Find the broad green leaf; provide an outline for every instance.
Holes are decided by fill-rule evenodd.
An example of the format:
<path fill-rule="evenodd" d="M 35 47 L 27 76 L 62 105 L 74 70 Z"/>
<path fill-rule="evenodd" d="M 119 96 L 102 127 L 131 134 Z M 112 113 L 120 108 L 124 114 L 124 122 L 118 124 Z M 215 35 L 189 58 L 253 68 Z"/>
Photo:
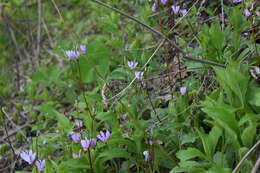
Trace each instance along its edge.
<path fill-rule="evenodd" d="M 195 148 L 189 148 L 185 150 L 181 150 L 176 153 L 177 159 L 178 157 L 181 161 L 185 161 L 193 158 L 199 157 L 200 158 L 206 159 L 206 156 L 199 150 Z"/>
<path fill-rule="evenodd" d="M 253 141 L 255 137 L 256 133 L 256 124 L 254 123 L 250 123 L 249 126 L 244 129 L 241 136 L 243 144 L 245 145 L 243 146 L 250 147 L 253 143 Z"/>

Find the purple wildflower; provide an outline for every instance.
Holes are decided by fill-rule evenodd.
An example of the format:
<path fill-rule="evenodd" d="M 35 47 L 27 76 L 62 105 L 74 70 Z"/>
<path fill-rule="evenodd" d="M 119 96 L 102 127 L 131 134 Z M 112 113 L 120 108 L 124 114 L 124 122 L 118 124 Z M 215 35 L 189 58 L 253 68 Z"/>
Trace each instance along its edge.
<path fill-rule="evenodd" d="M 105 142 L 107 142 L 111 134 L 110 133 L 107 129 L 105 135 L 103 131 L 100 131 L 99 135 L 97 135 L 97 138 L 102 141 Z"/>
<path fill-rule="evenodd" d="M 91 147 L 95 147 L 97 143 L 97 139 L 96 138 L 92 138 L 91 140 L 90 138 L 90 143 Z"/>
<path fill-rule="evenodd" d="M 128 61 L 128 66 L 132 69 L 136 68 L 138 64 L 138 62 L 130 61 Z"/>
<path fill-rule="evenodd" d="M 180 11 L 182 15 L 182 16 L 186 16 L 187 14 L 187 10 L 185 9 L 184 9 L 180 10 Z"/>
<path fill-rule="evenodd" d="M 154 13 L 157 9 L 157 7 L 156 3 L 154 3 L 151 8 L 151 9 Z"/>
<path fill-rule="evenodd" d="M 186 87 L 181 87 L 180 90 L 181 95 L 184 95 L 186 93 L 187 89 Z"/>
<path fill-rule="evenodd" d="M 167 0 L 161 0 L 161 3 L 165 5 L 167 2 Z"/>
<path fill-rule="evenodd" d="M 179 12 L 180 8 L 180 6 L 176 6 L 172 5 L 171 8 L 173 10 L 174 14 L 177 14 Z"/>
<path fill-rule="evenodd" d="M 75 142 L 80 142 L 82 135 L 79 133 L 73 133 L 75 134 L 70 134 L 67 136 Z"/>
<path fill-rule="evenodd" d="M 43 171 L 45 167 L 46 163 L 45 160 L 37 160 L 36 163 L 37 168 L 39 171 Z"/>
<path fill-rule="evenodd" d="M 65 53 L 68 57 L 72 59 L 76 59 L 79 58 L 80 54 L 80 52 L 79 51 L 71 50 L 67 50 L 69 51 L 65 51 Z"/>
<path fill-rule="evenodd" d="M 144 78 L 143 77 L 144 72 L 135 72 L 135 77 L 138 79 Z"/>
<path fill-rule="evenodd" d="M 84 151 L 87 151 L 90 147 L 91 141 L 89 140 L 81 140 L 81 144 L 83 148 Z"/>
<path fill-rule="evenodd" d="M 244 0 L 233 0 L 233 3 L 239 3 L 243 1 Z"/>
<path fill-rule="evenodd" d="M 20 153 L 20 157 L 24 160 L 30 164 L 32 164 L 34 161 L 36 157 L 36 153 L 32 152 L 32 150 L 25 150 L 27 151 L 23 151 Z"/>
<path fill-rule="evenodd" d="M 86 51 L 86 46 L 84 45 L 80 45 L 79 47 L 82 52 L 85 53 Z"/>
<path fill-rule="evenodd" d="M 249 17 L 251 14 L 249 10 L 247 9 L 244 10 L 244 15 L 247 17 Z"/>

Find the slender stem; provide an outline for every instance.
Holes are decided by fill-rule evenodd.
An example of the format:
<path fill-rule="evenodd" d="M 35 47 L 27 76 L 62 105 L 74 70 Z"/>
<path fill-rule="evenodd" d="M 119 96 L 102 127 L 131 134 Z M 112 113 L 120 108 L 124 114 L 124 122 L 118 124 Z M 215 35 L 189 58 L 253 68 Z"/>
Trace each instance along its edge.
<path fill-rule="evenodd" d="M 13 153 L 13 157 L 15 157 L 16 153 L 15 155 L 15 151 L 13 147 L 10 139 L 9 138 L 8 132 L 5 120 L 4 116 L 5 118 L 6 114 L 6 111 L 5 113 L 4 108 L 1 108 L 1 112 L 4 114 L 3 117 L 4 123 L 3 121 L 4 125 L 4 129 L 7 137 L 7 141 Z"/>
<path fill-rule="evenodd" d="M 94 172 L 94 170 L 92 164 L 91 156 L 90 149 L 88 149 L 88 155 L 90 167 L 93 172 Z"/>
<path fill-rule="evenodd" d="M 153 104 L 148 90 L 145 89 L 143 84 L 141 80 L 141 84 L 142 88 L 146 91 L 148 98 L 148 99 L 152 107 L 152 109 L 159 122 L 161 122 L 161 121 L 157 113 Z"/>
<path fill-rule="evenodd" d="M 88 103 L 86 97 L 84 90 L 85 89 L 82 89 L 83 95 L 84 100 L 88 111 L 92 119 L 94 118 L 94 117 L 91 111 Z M 80 84 L 81 86 L 82 82 L 83 84 L 82 79 L 80 67 L 79 60 L 77 60 L 76 64 L 77 62 L 78 73 L 79 71 L 79 76 L 80 86 L 79 84 L 80 90 L 81 88 Z"/>

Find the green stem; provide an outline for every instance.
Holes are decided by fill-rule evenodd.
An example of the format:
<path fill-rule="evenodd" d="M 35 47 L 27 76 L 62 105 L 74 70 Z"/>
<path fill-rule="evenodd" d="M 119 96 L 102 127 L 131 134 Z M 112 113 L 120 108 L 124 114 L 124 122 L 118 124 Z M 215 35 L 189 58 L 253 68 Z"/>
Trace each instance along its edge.
<path fill-rule="evenodd" d="M 84 89 L 81 89 L 81 85 L 83 83 L 82 80 L 81 72 L 80 67 L 79 60 L 77 60 L 77 65 L 79 74 L 79 78 L 80 84 L 79 83 L 80 90 L 82 90 L 83 94 L 83 96 L 87 109 L 87 110 L 89 113 L 89 114 L 93 120 L 94 117 L 91 111 L 90 110 L 89 104 L 88 104 L 84 90 Z"/>
<path fill-rule="evenodd" d="M 94 170 L 92 164 L 91 156 L 90 149 L 88 149 L 88 155 L 90 167 L 93 173 L 94 173 Z"/>

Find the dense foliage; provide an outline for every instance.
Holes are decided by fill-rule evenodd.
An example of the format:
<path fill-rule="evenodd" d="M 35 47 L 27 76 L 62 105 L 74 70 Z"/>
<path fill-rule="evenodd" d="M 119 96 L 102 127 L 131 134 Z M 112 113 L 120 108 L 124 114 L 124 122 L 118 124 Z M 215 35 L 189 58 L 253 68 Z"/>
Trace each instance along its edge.
<path fill-rule="evenodd" d="M 121 173 L 140 172 L 153 172 L 222 173 L 237 172 L 246 173 L 253 172 L 259 161 L 260 86 L 259 27 L 259 4 L 253 0 L 212 1 L 198 0 L 155 0 L 109 1 L 83 0 L 64 1 L 60 0 L 3 0 L 0 4 L 1 13 L 0 24 L 0 122 L 1 126 L 0 157 L 0 172 L 14 172 L 21 173 L 26 171 L 52 173 L 115 172 Z"/>

